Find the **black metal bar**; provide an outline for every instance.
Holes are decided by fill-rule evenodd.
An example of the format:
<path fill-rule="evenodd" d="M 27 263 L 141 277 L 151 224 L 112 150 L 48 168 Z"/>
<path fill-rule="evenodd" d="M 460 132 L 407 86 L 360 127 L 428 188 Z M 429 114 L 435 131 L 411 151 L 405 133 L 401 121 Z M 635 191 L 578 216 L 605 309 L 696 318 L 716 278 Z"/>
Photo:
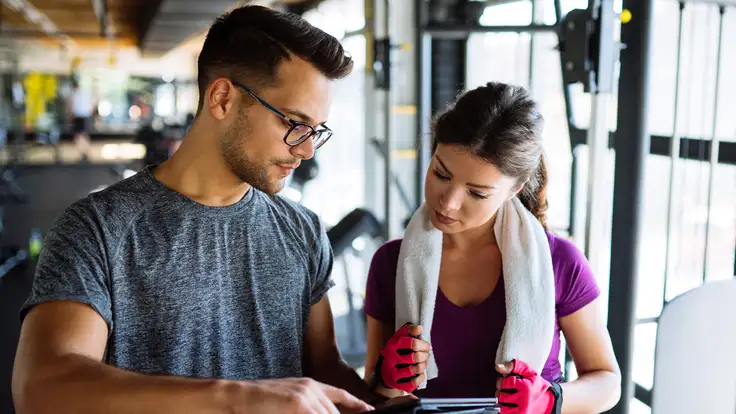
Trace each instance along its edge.
<path fill-rule="evenodd" d="M 704 161 L 701 153 L 702 151 L 709 152 L 712 144 L 710 140 L 688 137 L 683 137 L 679 140 L 682 142 L 679 153 L 679 157 L 685 159 Z M 728 165 L 736 165 L 736 142 L 722 141 L 718 143 L 718 163 Z M 671 156 L 670 141 L 672 137 L 657 135 L 652 135 L 650 151 L 651 155 Z M 620 135 L 616 133 L 617 138 Z"/>
<path fill-rule="evenodd" d="M 679 149 L 679 158 L 693 160 L 704 161 L 701 152 L 709 152 L 712 140 L 692 137 L 679 137 L 682 144 Z M 670 144 L 673 137 L 661 135 L 650 135 L 650 154 L 653 155 L 672 157 L 672 150 Z M 718 164 L 731 165 L 736 165 L 736 142 L 724 141 L 718 142 Z M 587 129 L 578 129 L 576 128 L 570 131 L 570 137 L 573 148 L 574 146 L 585 144 Z M 613 147 L 615 131 L 612 131 L 609 144 L 612 149 Z"/>
<path fill-rule="evenodd" d="M 569 228 L 569 235 L 574 235 L 576 231 L 575 224 L 575 218 L 577 213 L 575 200 L 578 192 L 577 173 L 579 166 L 576 148 L 586 142 L 586 136 L 577 126 L 574 118 L 573 103 L 571 93 L 571 87 L 572 81 L 569 73 L 566 68 L 564 56 L 561 49 L 559 55 L 560 61 L 560 67 L 562 79 L 563 95 L 565 103 L 565 111 L 571 150 L 573 158 L 571 168 L 570 191 Z M 554 0 L 557 26 L 561 24 L 561 8 L 559 0 Z M 565 47 L 565 41 L 562 30 L 557 32 L 558 38 L 558 46 L 560 49 Z"/>
<path fill-rule="evenodd" d="M 680 99 L 680 88 L 682 37 L 683 32 L 684 2 L 679 2 L 679 21 L 677 43 L 676 74 L 674 89 L 675 87 L 673 126 L 672 132 L 673 136 L 670 140 L 670 153 L 679 152 L 680 138 L 678 132 L 678 119 Z M 680 157 L 671 157 L 670 180 L 666 224 L 667 222 L 665 244 L 665 264 L 662 300 L 663 306 L 667 299 L 667 291 L 670 268 L 669 264 L 670 260 L 670 243 L 672 223 L 674 182 L 675 178 L 675 168 Z"/>
<path fill-rule="evenodd" d="M 706 281 L 708 269 L 708 253 L 710 245 L 709 239 L 711 224 L 711 210 L 713 195 L 713 189 L 715 173 L 715 168 L 718 161 L 718 152 L 719 148 L 717 134 L 717 118 L 719 105 L 720 91 L 721 65 L 722 46 L 723 38 L 725 8 L 722 4 L 719 8 L 719 28 L 717 44 L 716 65 L 715 88 L 713 111 L 710 153 L 710 171 L 708 185 L 705 234 L 703 261 L 703 282 Z"/>
<path fill-rule="evenodd" d="M 555 25 L 533 24 L 530 25 L 494 26 L 470 25 L 450 25 L 431 23 L 424 28 L 425 32 L 435 38 L 456 38 L 461 39 L 466 37 L 469 33 L 523 33 L 546 32 L 556 32 L 559 26 Z"/>
<path fill-rule="evenodd" d="M 634 393 L 635 398 L 643 403 L 651 408 L 652 400 L 652 391 L 645 388 L 639 384 L 635 384 L 635 388 Z"/>
<path fill-rule="evenodd" d="M 573 105 L 571 94 L 571 86 L 574 82 L 569 72 L 566 67 L 566 63 L 563 54 L 563 50 L 566 46 L 563 30 L 557 31 L 558 37 L 558 47 L 560 51 L 559 55 L 560 59 L 560 65 L 562 80 L 563 92 L 565 103 L 565 109 L 570 138 L 571 140 L 571 148 L 574 149 L 577 145 L 585 143 L 585 134 L 582 135 L 582 142 L 577 142 L 575 139 L 577 138 L 575 132 L 579 130 L 574 118 Z"/>
<path fill-rule="evenodd" d="M 616 414 L 628 414 L 631 399 L 634 395 L 633 368 L 633 345 L 635 321 L 638 262 L 644 193 L 643 188 L 645 161 L 649 153 L 648 116 L 652 9 L 654 0 L 623 0 L 623 8 L 631 11 L 632 19 L 621 27 L 621 41 L 627 47 L 621 51 L 618 102 L 618 121 L 616 138 L 614 142 L 615 159 L 610 278 L 609 311 L 608 327 L 616 357 L 622 371 L 622 389 L 620 401 L 609 413 Z"/>

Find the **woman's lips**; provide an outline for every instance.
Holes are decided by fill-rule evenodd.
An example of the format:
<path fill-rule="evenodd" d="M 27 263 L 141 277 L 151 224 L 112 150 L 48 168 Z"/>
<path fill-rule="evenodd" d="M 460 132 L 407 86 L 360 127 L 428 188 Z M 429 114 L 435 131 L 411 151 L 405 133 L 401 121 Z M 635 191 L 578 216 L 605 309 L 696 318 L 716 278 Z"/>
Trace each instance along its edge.
<path fill-rule="evenodd" d="M 448 225 L 455 223 L 457 220 L 450 217 L 442 214 L 437 211 L 435 211 L 435 215 L 438 221 L 443 224 Z"/>

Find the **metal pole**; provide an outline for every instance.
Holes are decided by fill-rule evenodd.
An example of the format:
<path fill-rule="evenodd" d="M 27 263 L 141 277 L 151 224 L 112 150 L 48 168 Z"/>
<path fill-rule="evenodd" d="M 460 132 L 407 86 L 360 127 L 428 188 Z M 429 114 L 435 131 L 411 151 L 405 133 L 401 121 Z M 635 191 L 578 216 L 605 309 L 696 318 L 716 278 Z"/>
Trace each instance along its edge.
<path fill-rule="evenodd" d="M 535 55 L 534 51 L 535 37 L 533 33 L 531 33 L 529 43 L 528 70 L 529 70 L 528 77 L 528 89 L 532 96 L 534 95 L 533 78 L 534 54 Z M 529 0 L 531 3 L 531 15 L 533 24 L 537 23 L 537 18 L 536 14 L 537 10 L 537 0 Z"/>
<path fill-rule="evenodd" d="M 579 139 L 577 124 L 574 118 L 573 103 L 571 93 L 571 82 L 569 72 L 566 68 L 566 62 L 560 52 L 560 69 L 562 77 L 563 98 L 564 96 L 566 118 L 570 140 L 572 157 L 570 187 L 571 191 L 570 195 L 569 216 L 568 233 L 577 243 L 584 239 L 584 234 L 580 234 L 579 229 L 576 223 L 580 214 L 580 210 L 577 206 L 577 201 L 579 173 L 579 156 L 578 151 L 581 145 L 585 143 L 585 138 Z M 555 0 L 554 5 L 554 9 L 556 17 L 556 25 L 561 27 L 561 8 L 559 0 Z M 563 30 L 557 30 L 558 43 L 564 45 Z"/>
<path fill-rule="evenodd" d="M 623 8 L 631 11 L 632 19 L 626 24 L 622 25 L 621 40 L 627 47 L 621 51 L 621 65 L 618 98 L 618 118 L 614 147 L 616 153 L 614 179 L 614 198 L 612 232 L 608 326 L 616 356 L 622 372 L 622 391 L 620 401 L 610 412 L 614 414 L 628 414 L 631 400 L 634 396 L 633 367 L 633 346 L 637 290 L 638 256 L 642 216 L 643 185 L 645 162 L 650 146 L 648 122 L 650 52 L 653 0 L 623 0 Z"/>
<path fill-rule="evenodd" d="M 578 234 L 578 228 L 576 224 L 578 217 L 577 213 L 579 211 L 576 206 L 578 198 L 579 162 L 579 151 L 580 145 L 572 147 L 571 177 L 570 184 L 571 182 L 569 199 L 568 232 L 569 236 L 577 242 L 579 241 Z"/>
<path fill-rule="evenodd" d="M 365 170 L 365 189 L 364 194 L 366 208 L 375 212 L 379 217 L 383 215 L 382 184 L 383 158 L 382 141 L 379 147 L 380 155 L 371 149 L 373 139 L 380 139 L 380 123 L 383 106 L 379 105 L 380 92 L 377 87 L 376 74 L 374 67 L 374 63 L 376 56 L 375 45 L 378 22 L 376 20 L 376 0 L 364 0 L 366 54 L 364 95 L 365 99 L 364 123 L 365 133 L 365 154 L 364 158 Z M 383 241 L 388 240 L 386 232 L 381 234 Z M 389 228 L 384 220 L 384 229 Z M 369 261 L 370 256 L 366 256 Z"/>
<path fill-rule="evenodd" d="M 606 225 L 610 225 L 609 199 L 611 190 L 606 178 L 609 174 L 609 129 L 607 124 L 609 100 L 613 84 L 613 58 L 615 54 L 613 48 L 613 0 L 600 0 L 595 2 L 589 2 L 589 14 L 597 23 L 599 34 L 597 42 L 598 53 L 596 65 L 595 81 L 591 88 L 591 114 L 587 137 L 588 157 L 588 169 L 586 217 L 585 228 L 585 254 L 589 260 L 594 273 L 604 275 L 600 258 L 600 253 L 608 248 Z"/>
<path fill-rule="evenodd" d="M 667 302 L 667 292 L 668 280 L 671 269 L 670 268 L 671 242 L 672 228 L 675 215 L 673 213 L 673 199 L 674 187 L 676 179 L 676 167 L 679 163 L 680 141 L 680 137 L 678 125 L 678 117 L 680 105 L 680 84 L 683 25 L 684 10 L 685 6 L 684 2 L 679 2 L 679 22 L 677 44 L 676 75 L 675 84 L 674 111 L 672 137 L 670 144 L 671 163 L 670 164 L 670 179 L 668 200 L 666 238 L 664 281 L 662 301 L 663 305 Z"/>
<path fill-rule="evenodd" d="M 611 173 L 607 170 L 608 164 L 609 138 L 608 128 L 606 123 L 608 103 L 608 94 L 595 92 L 591 94 L 591 115 L 587 138 L 588 156 L 587 205 L 586 212 L 584 252 L 590 261 L 593 271 L 597 273 L 601 264 L 598 258 L 601 250 L 606 242 L 604 238 L 604 230 L 603 226 L 606 222 L 605 218 L 607 214 L 605 202 L 606 182 L 605 177 Z"/>
<path fill-rule="evenodd" d="M 725 7 L 721 5 L 719 8 L 719 26 L 716 61 L 715 94 L 714 100 L 710 154 L 710 171 L 708 187 L 708 198 L 706 212 L 706 222 L 704 252 L 703 281 L 707 279 L 710 225 L 712 201 L 713 195 L 713 186 L 716 167 L 718 163 L 719 147 L 719 141 L 717 135 L 717 128 L 718 102 L 720 94 L 719 86 L 720 86 L 722 43 L 724 24 Z"/>
<path fill-rule="evenodd" d="M 432 90 L 431 86 L 432 68 L 432 41 L 430 36 L 424 33 L 424 28 L 428 21 L 428 12 L 425 0 L 415 0 L 416 24 L 417 35 L 416 42 L 417 63 L 419 71 L 417 79 L 417 142 L 416 146 L 417 150 L 415 180 L 416 184 L 415 191 L 415 201 L 417 209 L 424 200 L 424 182 L 431 155 L 430 141 L 431 141 L 429 122 L 432 114 Z"/>
<path fill-rule="evenodd" d="M 381 118 L 383 129 L 382 133 L 383 137 L 384 161 L 383 187 L 384 191 L 384 238 L 389 239 L 393 237 L 393 233 L 392 185 L 392 173 L 394 169 L 393 162 L 393 145 L 391 134 L 391 111 L 392 103 L 390 79 L 391 79 L 390 73 L 391 69 L 389 62 L 388 56 L 390 49 L 389 45 L 384 45 L 385 60 L 382 69 L 388 82 L 383 87 L 378 94 L 382 96 L 381 105 L 382 105 Z M 378 0 L 376 3 L 375 18 L 376 25 L 375 38 L 378 39 L 387 40 L 389 36 L 389 9 L 390 5 L 388 0 Z"/>

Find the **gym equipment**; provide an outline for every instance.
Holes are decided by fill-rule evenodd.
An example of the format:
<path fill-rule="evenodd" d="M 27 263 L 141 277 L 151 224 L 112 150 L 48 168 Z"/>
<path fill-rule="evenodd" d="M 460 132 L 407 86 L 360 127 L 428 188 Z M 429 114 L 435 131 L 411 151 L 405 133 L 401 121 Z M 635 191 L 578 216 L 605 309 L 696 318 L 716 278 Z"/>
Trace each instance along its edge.
<path fill-rule="evenodd" d="M 345 317 L 347 321 L 346 325 L 349 341 L 348 346 L 342 349 L 341 352 L 346 361 L 353 366 L 359 366 L 364 363 L 365 355 L 365 344 L 361 338 L 366 330 L 365 315 L 356 306 L 354 299 L 355 293 L 350 282 L 349 260 L 358 256 L 359 252 L 353 247 L 353 243 L 356 239 L 366 236 L 373 238 L 379 237 L 382 230 L 381 224 L 373 214 L 364 209 L 358 208 L 352 211 L 326 232 L 331 245 L 336 261 L 341 261 L 343 265 L 343 271 L 345 278 L 345 291 L 348 307 L 348 311 Z"/>
<path fill-rule="evenodd" d="M 303 159 L 299 166 L 292 174 L 290 185 L 300 192 L 302 192 L 306 183 L 316 178 L 319 172 L 319 166 L 314 156 L 312 159 Z"/>
<path fill-rule="evenodd" d="M 134 142 L 145 146 L 146 152 L 143 161 L 143 165 L 158 165 L 169 159 L 169 158 L 176 150 L 188 127 L 186 124 L 179 125 L 173 124 L 162 124 L 162 121 L 158 123 L 154 121 L 150 124 L 144 125 L 137 132 Z"/>
<path fill-rule="evenodd" d="M 335 225 L 326 232 L 330 242 L 335 256 L 340 256 L 352 245 L 353 241 L 359 237 L 366 235 L 373 237 L 377 237 L 380 235 L 381 225 L 377 218 L 371 213 L 365 209 L 357 208 L 342 219 Z"/>
<path fill-rule="evenodd" d="M 656 344 L 654 378 L 654 386 L 652 392 L 652 414 L 688 414 L 692 413 L 729 414 L 736 412 L 736 388 L 734 384 L 733 373 L 736 369 L 736 330 L 731 319 L 727 315 L 736 315 L 736 280 L 707 283 L 678 297 L 668 303 L 660 316 Z M 704 371 L 688 369 L 701 361 L 703 362 Z"/>
<path fill-rule="evenodd" d="M 19 265 L 25 262 L 28 257 L 28 253 L 24 250 L 19 250 L 11 255 L 7 257 L 4 261 L 0 261 L 0 280 L 14 268 Z M 2 254 L 0 254 L 0 259 L 2 259 Z"/>
<path fill-rule="evenodd" d="M 6 167 L 0 168 L 0 198 L 11 202 L 22 203 L 26 202 L 28 200 L 28 196 L 22 188 L 20 187 L 15 179 L 15 168 L 11 165 Z"/>
<path fill-rule="evenodd" d="M 389 181 L 395 186 L 402 204 L 410 213 L 403 223 L 403 227 L 406 228 L 417 207 L 410 199 L 404 186 L 401 182 L 396 172 L 392 171 L 391 172 Z M 369 142 L 384 159 L 390 158 L 386 145 L 374 137 L 369 140 Z M 389 225 L 385 222 L 386 227 L 385 231 Z"/>

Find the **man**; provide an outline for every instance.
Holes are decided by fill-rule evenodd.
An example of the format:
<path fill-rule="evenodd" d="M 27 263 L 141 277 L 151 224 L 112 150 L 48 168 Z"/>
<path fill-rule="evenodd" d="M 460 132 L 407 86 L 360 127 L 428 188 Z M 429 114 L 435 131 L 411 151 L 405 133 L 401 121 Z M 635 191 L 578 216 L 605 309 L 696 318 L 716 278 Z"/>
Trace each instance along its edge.
<path fill-rule="evenodd" d="M 81 89 L 77 80 L 72 80 L 72 91 L 68 99 L 68 107 L 72 121 L 74 142 L 81 155 L 82 162 L 88 161 L 90 145 L 89 129 L 92 123 L 95 107 L 95 103 L 91 93 Z"/>
<path fill-rule="evenodd" d="M 332 316 L 327 296 L 333 259 L 324 228 L 313 212 L 276 196 L 290 173 L 332 135 L 326 124 L 334 81 L 349 74 L 353 64 L 337 40 L 296 16 L 253 6 L 239 8 L 219 18 L 210 29 L 198 60 L 200 98 L 198 114 L 180 149 L 167 161 L 73 204 L 50 229 L 37 270 L 33 292 L 20 315 L 24 319 L 13 377 L 13 397 L 19 413 L 338 413 L 337 407 L 358 412 L 373 408 L 344 390 L 368 401 L 373 397 L 355 372 L 342 362 L 335 341 Z"/>

